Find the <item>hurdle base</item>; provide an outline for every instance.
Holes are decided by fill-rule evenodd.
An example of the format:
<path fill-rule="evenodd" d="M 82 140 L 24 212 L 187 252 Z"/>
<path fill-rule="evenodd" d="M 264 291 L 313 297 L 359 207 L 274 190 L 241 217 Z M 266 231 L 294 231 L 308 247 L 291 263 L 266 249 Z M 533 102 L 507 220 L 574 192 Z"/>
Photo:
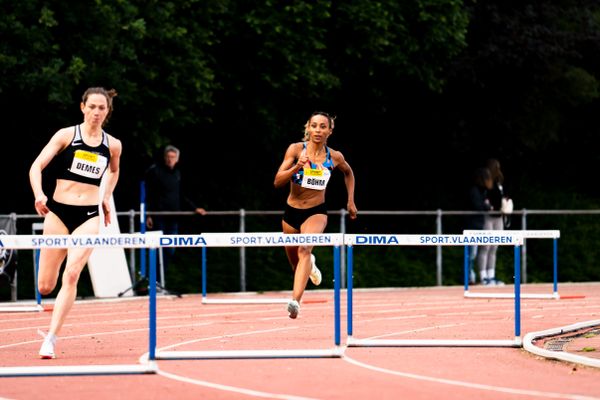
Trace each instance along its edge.
<path fill-rule="evenodd" d="M 286 304 L 290 299 L 276 298 L 251 299 L 214 299 L 202 298 L 202 304 Z"/>
<path fill-rule="evenodd" d="M 94 375 L 119 375 L 142 374 L 155 374 L 158 370 L 156 362 L 148 362 L 147 364 L 115 365 L 84 365 L 62 366 L 40 366 L 18 367 L 0 367 L 0 377 L 24 377 L 47 376 L 71 376 Z"/>
<path fill-rule="evenodd" d="M 160 351 L 155 354 L 155 359 L 160 360 L 177 360 L 194 359 L 198 360 L 207 359 L 262 359 L 285 358 L 339 358 L 343 356 L 344 352 L 344 348 L 338 346 L 331 349 L 308 349 L 286 350 L 235 350 L 213 351 Z"/>
<path fill-rule="evenodd" d="M 44 311 L 44 307 L 38 304 L 34 306 L 0 306 L 0 312 L 42 312 Z"/>
<path fill-rule="evenodd" d="M 425 339 L 421 340 L 417 339 L 395 340 L 391 339 L 357 339 L 352 337 L 348 337 L 346 343 L 347 347 L 518 347 L 522 347 L 522 339 L 516 336 L 514 340 L 447 340 Z"/>
<path fill-rule="evenodd" d="M 464 295 L 465 298 L 499 298 L 514 299 L 516 294 L 512 293 L 473 293 L 465 290 Z M 560 299 L 560 295 L 556 292 L 550 294 L 531 294 L 521 293 L 519 298 L 530 299 L 553 299 L 557 300 Z"/>

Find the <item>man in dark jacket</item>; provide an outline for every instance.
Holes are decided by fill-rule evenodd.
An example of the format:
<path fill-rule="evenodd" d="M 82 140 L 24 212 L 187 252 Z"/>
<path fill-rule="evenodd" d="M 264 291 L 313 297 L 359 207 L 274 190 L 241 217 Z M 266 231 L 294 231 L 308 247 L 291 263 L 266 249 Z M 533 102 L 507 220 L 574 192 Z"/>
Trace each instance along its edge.
<path fill-rule="evenodd" d="M 193 211 L 200 215 L 206 215 L 206 210 L 195 205 L 193 201 L 186 197 L 182 189 L 181 172 L 176 166 L 179 161 L 180 151 L 175 146 L 169 145 L 165 147 L 163 155 L 163 163 L 155 163 L 147 170 L 145 175 L 146 195 L 146 207 L 149 212 L 157 211 L 162 212 L 174 212 L 186 210 Z M 158 215 L 154 216 L 149 215 L 146 219 L 146 225 L 148 229 L 163 231 L 163 234 L 178 234 L 178 219 L 176 215 Z M 174 255 L 175 247 L 169 247 L 164 249 L 164 265 L 168 265 L 168 259 Z"/>

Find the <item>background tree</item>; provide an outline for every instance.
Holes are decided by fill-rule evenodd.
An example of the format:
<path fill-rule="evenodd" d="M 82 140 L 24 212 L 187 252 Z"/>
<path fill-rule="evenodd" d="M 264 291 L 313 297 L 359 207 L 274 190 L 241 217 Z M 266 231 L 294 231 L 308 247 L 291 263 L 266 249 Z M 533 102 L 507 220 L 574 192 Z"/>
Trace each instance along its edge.
<path fill-rule="evenodd" d="M 599 208 L 599 188 L 592 184 L 599 159 L 598 82 L 600 75 L 600 4 L 594 0 L 563 0 L 554 2 L 498 0 L 479 2 L 470 0 L 288 1 L 278 0 L 232 1 L 167 1 L 113 0 L 72 4 L 36 0 L 0 1 L 0 108 L 3 124 L 3 192 L 0 213 L 34 213 L 27 175 L 32 160 L 56 129 L 81 120 L 78 102 L 85 87 L 99 85 L 117 88 L 116 111 L 106 129 L 124 142 L 121 178 L 114 197 L 120 211 L 139 207 L 139 181 L 161 147 L 171 142 L 182 149 L 181 168 L 194 182 L 194 197 L 209 210 L 281 209 L 286 191 L 273 190 L 272 180 L 288 143 L 301 139 L 305 118 L 317 109 L 338 115 L 330 146 L 342 150 L 355 170 L 359 184 L 356 199 L 360 209 L 399 210 L 464 209 L 462 200 L 472 170 L 490 156 L 501 160 L 517 208 Z M 360 232 L 423 228 L 418 220 L 405 225 L 361 220 L 350 228 Z M 327 201 L 331 210 L 345 207 L 343 183 L 334 179 Z M 576 223 L 571 227 L 585 233 L 591 225 Z M 461 225 L 449 223 L 444 229 L 459 231 Z"/>

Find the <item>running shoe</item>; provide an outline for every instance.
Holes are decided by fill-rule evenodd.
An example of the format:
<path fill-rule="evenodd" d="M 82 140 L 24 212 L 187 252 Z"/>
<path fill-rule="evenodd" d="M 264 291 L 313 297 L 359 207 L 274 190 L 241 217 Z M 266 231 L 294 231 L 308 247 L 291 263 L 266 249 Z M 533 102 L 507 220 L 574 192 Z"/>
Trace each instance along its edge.
<path fill-rule="evenodd" d="M 310 279 L 314 285 L 319 286 L 322 280 L 322 275 L 320 271 L 317 267 L 315 261 L 316 263 L 316 258 L 312 253 L 311 256 L 311 268 Z"/>
<path fill-rule="evenodd" d="M 287 306 L 287 310 L 291 319 L 295 319 L 298 315 L 300 310 L 300 306 L 297 300 L 292 300 L 288 302 Z"/>
<path fill-rule="evenodd" d="M 55 350 L 56 336 L 53 334 L 49 334 L 45 336 L 45 337 L 39 352 L 40 359 L 55 359 Z"/>

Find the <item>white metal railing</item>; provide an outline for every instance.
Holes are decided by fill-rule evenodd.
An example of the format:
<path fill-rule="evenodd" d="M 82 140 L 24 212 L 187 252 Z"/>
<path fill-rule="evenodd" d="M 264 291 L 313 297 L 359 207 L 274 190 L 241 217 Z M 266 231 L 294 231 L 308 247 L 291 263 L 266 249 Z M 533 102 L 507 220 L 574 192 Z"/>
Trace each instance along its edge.
<path fill-rule="evenodd" d="M 484 213 L 476 211 L 451 211 L 438 209 L 436 210 L 415 211 L 403 210 L 360 210 L 360 216 L 435 216 L 435 224 L 433 228 L 435 234 L 443 234 L 443 220 L 444 216 L 458 216 L 479 215 Z M 555 215 L 559 216 L 572 215 L 600 215 L 600 209 L 590 210 L 534 210 L 522 209 L 513 211 L 512 216 L 521 216 L 521 229 L 527 230 L 527 217 L 531 215 Z M 208 211 L 206 216 L 239 216 L 239 232 L 246 232 L 246 218 L 255 216 L 282 215 L 284 211 L 250 210 L 241 209 L 226 211 Z M 128 217 L 128 233 L 136 233 L 136 216 L 138 219 L 137 223 L 141 223 L 139 219 L 141 215 L 140 211 L 132 209 L 128 211 L 117 212 L 117 217 Z M 239 265 L 240 271 L 240 291 L 246 291 L 246 255 L 244 247 L 240 247 Z M 442 279 L 443 265 L 442 246 L 436 246 L 436 283 L 439 287 L 443 284 Z M 339 216 L 340 233 L 346 233 L 346 219 L 348 212 L 344 209 L 338 210 L 328 210 L 328 214 Z M 521 248 L 521 259 L 522 279 L 523 283 L 527 283 L 527 246 L 525 241 Z M 180 216 L 191 216 L 198 215 L 191 211 L 167 212 L 145 211 L 146 215 L 155 216 L 161 215 Z M 135 280 L 136 258 L 134 249 L 130 249 L 129 258 L 130 273 Z M 42 218 L 35 214 L 13 214 L 7 215 L 18 220 L 29 219 L 38 221 Z M 344 252 L 341 253 L 341 268 L 344 272 L 346 263 Z M 341 278 L 341 285 L 344 289 L 346 285 L 346 278 L 343 272 Z M 428 232 L 413 232 L 417 233 L 430 233 Z M 495 214 L 500 215 L 497 211 Z"/>

